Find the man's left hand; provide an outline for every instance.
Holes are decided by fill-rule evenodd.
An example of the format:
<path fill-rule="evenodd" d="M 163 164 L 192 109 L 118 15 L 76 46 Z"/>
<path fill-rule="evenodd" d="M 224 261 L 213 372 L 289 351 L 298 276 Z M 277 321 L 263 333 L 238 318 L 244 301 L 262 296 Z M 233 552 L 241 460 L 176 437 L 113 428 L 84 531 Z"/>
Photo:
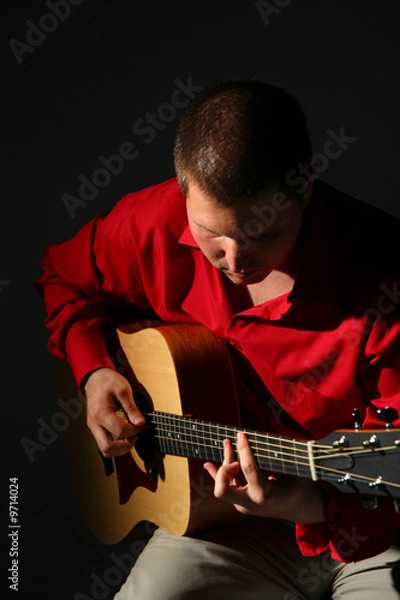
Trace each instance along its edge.
<path fill-rule="evenodd" d="M 213 478 L 215 482 L 214 495 L 234 505 L 239 512 L 256 516 L 278 518 L 305 524 L 325 521 L 324 512 L 324 501 L 322 493 L 313 481 L 289 475 L 281 475 L 269 474 L 259 469 L 257 465 L 246 435 L 240 431 L 237 436 L 237 449 L 239 461 L 235 460 L 233 445 L 231 441 L 226 438 L 223 443 L 224 455 L 223 463 L 219 468 L 211 462 L 204 463 L 204 467 Z"/>

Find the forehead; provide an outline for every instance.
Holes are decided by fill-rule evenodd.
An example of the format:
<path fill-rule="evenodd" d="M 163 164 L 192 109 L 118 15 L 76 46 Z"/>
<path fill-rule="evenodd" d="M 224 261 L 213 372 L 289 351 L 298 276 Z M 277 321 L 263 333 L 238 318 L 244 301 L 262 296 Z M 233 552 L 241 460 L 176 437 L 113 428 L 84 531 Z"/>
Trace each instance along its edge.
<path fill-rule="evenodd" d="M 293 202 L 280 190 L 278 185 L 272 186 L 256 197 L 231 206 L 226 206 L 209 196 L 194 184 L 190 184 L 188 189 L 187 198 L 188 215 L 190 220 L 203 227 L 220 232 L 242 228 L 250 223 L 256 223 L 265 230 L 272 230 L 281 226 L 291 217 Z"/>

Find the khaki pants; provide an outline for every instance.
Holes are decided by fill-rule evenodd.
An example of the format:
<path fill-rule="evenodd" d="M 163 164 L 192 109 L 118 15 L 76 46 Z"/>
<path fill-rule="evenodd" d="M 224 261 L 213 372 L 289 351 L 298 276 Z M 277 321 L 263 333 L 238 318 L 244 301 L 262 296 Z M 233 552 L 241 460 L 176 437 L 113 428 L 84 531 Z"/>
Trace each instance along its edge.
<path fill-rule="evenodd" d="M 246 517 L 241 525 L 188 537 L 180 537 L 157 529 L 139 557 L 129 576 L 114 600 L 336 600 L 400 600 L 400 547 L 395 547 L 375 557 L 355 563 L 346 564 L 335 561 L 326 553 L 312 558 L 302 557 L 295 542 L 293 525 L 277 520 Z"/>

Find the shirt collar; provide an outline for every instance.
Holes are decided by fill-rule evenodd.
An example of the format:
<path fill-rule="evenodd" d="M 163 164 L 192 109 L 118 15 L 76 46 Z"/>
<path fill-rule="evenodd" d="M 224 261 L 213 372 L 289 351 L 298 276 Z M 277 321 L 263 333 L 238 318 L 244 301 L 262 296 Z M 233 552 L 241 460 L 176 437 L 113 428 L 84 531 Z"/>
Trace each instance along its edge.
<path fill-rule="evenodd" d="M 199 249 L 199 247 L 194 238 L 190 229 L 189 225 L 187 225 L 178 241 L 179 244 L 181 244 L 193 247 Z"/>
<path fill-rule="evenodd" d="M 321 226 L 320 220 L 321 216 L 321 202 L 318 186 L 314 186 L 312 197 L 309 205 L 305 210 L 301 235 L 304 235 L 304 258 L 293 289 L 289 296 L 289 299 L 309 300 L 329 304 L 336 304 L 334 284 L 329 272 L 329 267 L 332 263 L 330 245 L 325 227 Z M 193 236 L 189 225 L 187 224 L 177 243 L 201 250 Z"/>
<path fill-rule="evenodd" d="M 357 248 L 358 244 L 353 236 L 360 238 L 360 202 L 332 188 L 324 182 L 316 181 L 313 187 L 313 193 L 309 204 L 304 211 L 303 228 L 304 241 L 302 263 L 293 288 L 289 296 L 289 301 L 298 300 L 322 304 L 347 311 L 352 309 L 361 310 L 376 292 L 378 281 L 382 276 L 382 265 L 375 265 L 380 260 L 375 257 L 376 245 L 365 244 L 365 239 L 358 239 L 361 247 Z M 179 243 L 199 250 L 188 224 L 179 239 Z M 371 265 L 371 273 L 365 270 L 366 263 Z M 358 263 L 362 265 L 360 271 L 354 269 Z M 369 219 L 380 218 L 375 212 Z M 368 248 L 369 261 L 364 255 Z M 393 261 L 389 261 L 388 271 Z M 398 228 L 397 233 L 394 239 L 398 239 Z"/>

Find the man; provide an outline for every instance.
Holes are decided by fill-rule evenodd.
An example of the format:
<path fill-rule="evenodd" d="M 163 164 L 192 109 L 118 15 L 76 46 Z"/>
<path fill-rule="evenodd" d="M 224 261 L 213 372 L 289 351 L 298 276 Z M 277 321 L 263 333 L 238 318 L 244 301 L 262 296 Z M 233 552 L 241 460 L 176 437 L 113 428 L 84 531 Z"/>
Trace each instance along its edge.
<path fill-rule="evenodd" d="M 134 402 L 129 383 L 116 369 L 108 353 L 113 334 L 109 312 L 132 306 L 139 312 L 153 310 L 160 319 L 181 323 L 200 323 L 224 339 L 231 350 L 243 426 L 303 439 L 318 439 L 339 428 L 352 428 L 352 414 L 356 408 L 365 428 L 382 428 L 382 408 L 391 407 L 393 425 L 398 426 L 400 375 L 399 262 L 398 257 L 399 221 L 380 211 L 327 186 L 313 177 L 311 148 L 304 115 L 294 98 L 276 86 L 260 81 L 237 81 L 210 86 L 192 101 L 179 126 L 174 153 L 177 178 L 123 197 L 109 213 L 91 220 L 72 240 L 47 248 L 42 262 L 43 274 L 36 284 L 46 303 L 50 351 L 70 362 L 78 385 L 84 388 L 87 399 L 87 423 L 104 456 L 115 456 L 130 452 L 145 421 Z M 380 497 L 376 507 L 368 510 L 356 494 L 344 494 L 328 483 L 260 472 L 244 432 L 237 436 L 238 462 L 234 458 L 232 440 L 225 440 L 223 465 L 204 464 L 215 483 L 215 495 L 234 506 L 244 516 L 240 525 L 181 538 L 157 529 L 118 595 L 118 600 L 138 598 L 145 600 L 187 598 L 272 599 L 319 598 L 397 599 L 400 551 L 393 536 L 400 523 L 390 498 Z M 114 412 L 121 405 L 129 421 L 122 421 Z"/>

